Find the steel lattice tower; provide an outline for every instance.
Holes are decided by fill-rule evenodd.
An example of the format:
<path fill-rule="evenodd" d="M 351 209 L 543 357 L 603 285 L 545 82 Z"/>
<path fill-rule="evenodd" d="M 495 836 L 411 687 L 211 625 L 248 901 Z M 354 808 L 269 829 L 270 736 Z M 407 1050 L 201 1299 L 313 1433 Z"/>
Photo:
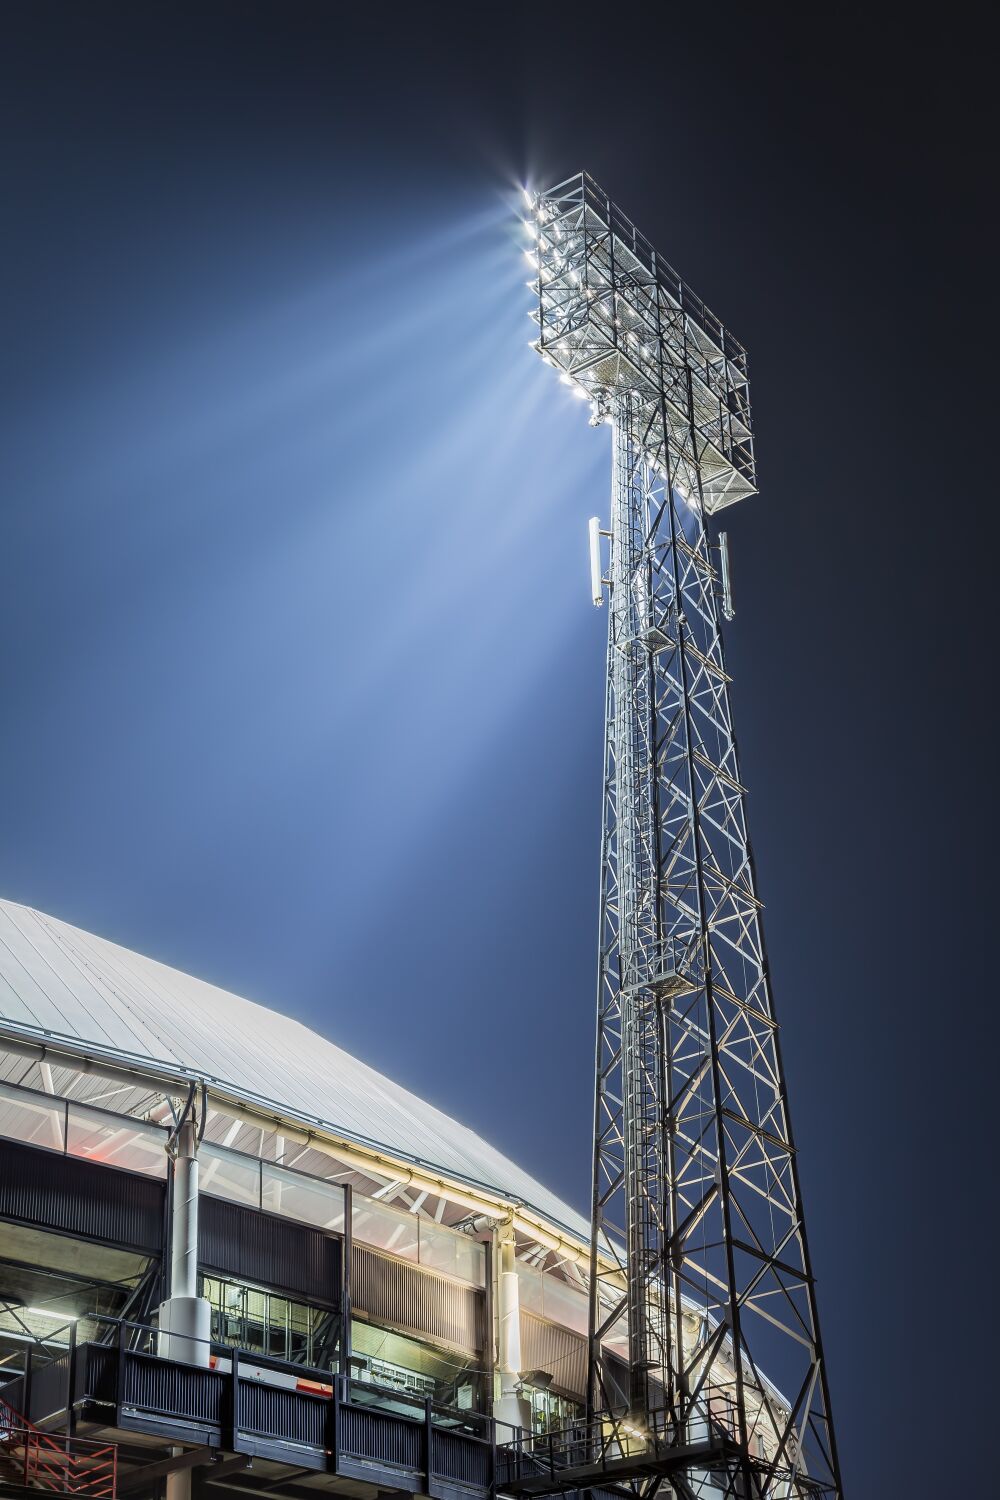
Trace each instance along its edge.
<path fill-rule="evenodd" d="M 590 1439 L 595 1454 L 639 1455 L 631 1483 L 646 1493 L 663 1486 L 679 1495 L 789 1497 L 842 1494 L 824 1361 L 732 719 L 719 616 L 728 557 L 709 538 L 706 519 L 756 490 L 745 352 L 586 174 L 529 200 L 539 353 L 593 402 L 593 421 L 612 425 L 613 459 L 609 570 L 595 591 L 609 596 L 591 1270 Z"/>

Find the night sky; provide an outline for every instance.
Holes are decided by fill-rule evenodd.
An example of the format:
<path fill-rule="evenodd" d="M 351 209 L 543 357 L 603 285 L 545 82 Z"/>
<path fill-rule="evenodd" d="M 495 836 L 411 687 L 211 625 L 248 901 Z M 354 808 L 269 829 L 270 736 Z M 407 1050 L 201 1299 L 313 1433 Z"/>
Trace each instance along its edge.
<path fill-rule="evenodd" d="M 737 611 L 727 646 L 844 1475 L 850 1497 L 926 1496 L 987 1490 L 991 1461 L 973 1457 L 977 1404 L 996 1383 L 991 1335 L 990 992 L 980 957 L 994 688 L 984 646 L 996 569 L 985 540 L 995 490 L 986 405 L 997 338 L 983 332 L 988 169 L 973 60 L 984 45 L 957 9 L 918 35 L 915 12 L 835 7 L 823 27 L 775 7 L 356 6 L 304 3 L 8 4 L 0 78 L 3 206 L 0 491 L 0 892 L 299 1017 L 478 1130 L 582 1208 L 588 1195 L 604 629 L 588 598 L 586 519 L 607 512 L 609 441 L 533 353 L 513 190 L 589 170 L 749 349 L 761 494 L 728 513 Z"/>

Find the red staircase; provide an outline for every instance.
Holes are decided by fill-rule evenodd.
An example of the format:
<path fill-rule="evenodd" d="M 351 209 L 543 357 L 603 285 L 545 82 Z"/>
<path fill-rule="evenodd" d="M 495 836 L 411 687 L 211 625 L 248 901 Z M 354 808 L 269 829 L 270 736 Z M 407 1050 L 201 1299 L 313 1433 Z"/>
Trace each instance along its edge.
<path fill-rule="evenodd" d="M 0 1396 L 0 1479 L 16 1485 L 62 1495 L 94 1496 L 96 1500 L 117 1500 L 117 1445 L 99 1443 L 66 1435 L 54 1435 L 41 1431 Z"/>

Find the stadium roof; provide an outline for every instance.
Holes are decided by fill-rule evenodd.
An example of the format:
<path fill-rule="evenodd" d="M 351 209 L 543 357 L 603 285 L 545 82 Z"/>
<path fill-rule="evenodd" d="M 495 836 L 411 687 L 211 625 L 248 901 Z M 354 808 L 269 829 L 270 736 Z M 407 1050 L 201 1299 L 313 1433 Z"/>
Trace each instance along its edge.
<path fill-rule="evenodd" d="M 52 1046 L 62 1043 L 90 1058 L 201 1081 L 250 1107 L 438 1172 L 521 1204 L 584 1243 L 590 1238 L 588 1221 L 472 1131 L 295 1020 L 25 906 L 0 899 L 0 1037 Z"/>

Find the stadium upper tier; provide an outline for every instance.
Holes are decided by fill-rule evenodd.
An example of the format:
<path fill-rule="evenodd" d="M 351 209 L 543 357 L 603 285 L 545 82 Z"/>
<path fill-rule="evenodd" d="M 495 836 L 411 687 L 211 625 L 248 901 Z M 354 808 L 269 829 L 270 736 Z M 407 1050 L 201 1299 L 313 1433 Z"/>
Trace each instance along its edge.
<path fill-rule="evenodd" d="M 203 1082 L 212 1096 L 315 1133 L 319 1137 L 377 1152 L 526 1210 L 582 1247 L 590 1241 L 588 1221 L 474 1132 L 293 1019 L 15 902 L 0 901 L 0 1039 L 50 1048 L 55 1062 L 60 1051 L 156 1077 Z"/>

